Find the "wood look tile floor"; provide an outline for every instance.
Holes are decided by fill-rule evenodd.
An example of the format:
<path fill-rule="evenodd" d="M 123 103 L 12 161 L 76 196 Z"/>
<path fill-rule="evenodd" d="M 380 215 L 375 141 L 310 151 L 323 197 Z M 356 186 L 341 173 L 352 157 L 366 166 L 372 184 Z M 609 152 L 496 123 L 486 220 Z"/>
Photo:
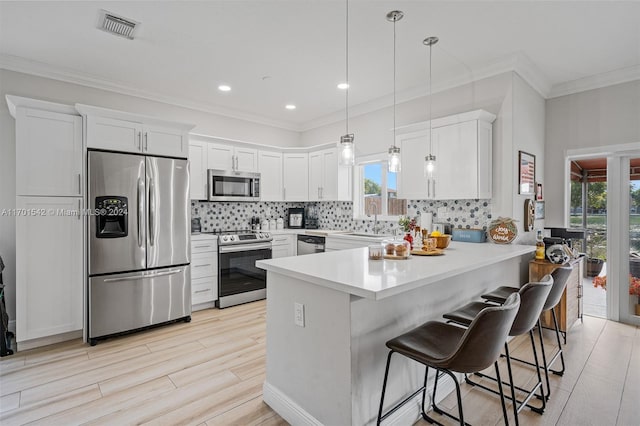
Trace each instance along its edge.
<path fill-rule="evenodd" d="M 261 301 L 222 310 L 195 311 L 191 324 L 180 323 L 102 342 L 93 348 L 77 340 L 19 353 L 0 359 L 0 425 L 40 424 L 49 425 L 97 424 L 228 425 L 286 425 L 285 421 L 262 402 L 262 385 L 265 375 L 265 302 Z M 639 425 L 640 418 L 640 329 L 596 318 L 586 317 L 583 325 L 578 322 L 568 335 L 569 344 L 565 347 L 567 370 L 563 377 L 551 376 L 552 396 L 543 417 L 525 409 L 520 416 L 520 424 L 597 425 Z M 502 421 L 498 399 L 486 392 L 463 385 L 463 403 L 468 422 L 477 425 L 499 425 Z M 509 343 L 514 356 L 530 357 L 529 340 L 519 338 Z M 535 373 L 530 367 L 514 366 L 517 383 L 530 385 Z M 448 396 L 440 405 L 455 413 L 455 398 Z M 546 331 L 545 340 L 551 346 L 553 335 Z M 456 424 L 446 419 L 438 419 L 447 424 Z"/>

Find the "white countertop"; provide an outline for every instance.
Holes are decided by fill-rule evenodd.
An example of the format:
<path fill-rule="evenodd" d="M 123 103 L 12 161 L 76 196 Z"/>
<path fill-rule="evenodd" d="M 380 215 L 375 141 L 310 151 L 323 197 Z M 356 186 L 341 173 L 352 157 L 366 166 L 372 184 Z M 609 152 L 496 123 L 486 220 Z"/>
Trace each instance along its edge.
<path fill-rule="evenodd" d="M 378 300 L 408 291 L 418 287 L 482 267 L 534 252 L 536 246 L 514 245 L 501 245 L 490 243 L 475 243 L 451 242 L 443 256 L 412 256 L 407 260 L 368 260 L 368 248 L 362 248 L 259 261 L 255 263 L 259 268 L 289 276 L 325 287 L 370 299 Z"/>

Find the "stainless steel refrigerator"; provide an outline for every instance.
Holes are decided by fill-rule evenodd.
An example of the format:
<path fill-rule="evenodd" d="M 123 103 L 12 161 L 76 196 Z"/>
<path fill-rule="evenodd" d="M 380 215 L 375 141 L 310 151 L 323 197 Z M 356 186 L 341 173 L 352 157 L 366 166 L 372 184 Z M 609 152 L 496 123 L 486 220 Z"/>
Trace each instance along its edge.
<path fill-rule="evenodd" d="M 88 340 L 93 345 L 100 338 L 182 318 L 189 322 L 191 313 L 190 264 L 190 221 L 189 172 L 187 160 L 95 151 L 88 151 L 88 198 L 92 212 L 89 221 L 89 239 Z"/>

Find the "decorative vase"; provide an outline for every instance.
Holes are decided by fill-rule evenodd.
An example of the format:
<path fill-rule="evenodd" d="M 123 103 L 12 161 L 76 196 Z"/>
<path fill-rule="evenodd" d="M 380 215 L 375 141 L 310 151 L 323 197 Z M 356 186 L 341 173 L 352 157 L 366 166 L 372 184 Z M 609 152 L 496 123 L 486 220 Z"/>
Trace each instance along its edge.
<path fill-rule="evenodd" d="M 413 250 L 413 237 L 410 232 L 407 232 L 405 236 L 404 235 L 404 240 L 408 241 L 410 245 L 410 249 Z"/>

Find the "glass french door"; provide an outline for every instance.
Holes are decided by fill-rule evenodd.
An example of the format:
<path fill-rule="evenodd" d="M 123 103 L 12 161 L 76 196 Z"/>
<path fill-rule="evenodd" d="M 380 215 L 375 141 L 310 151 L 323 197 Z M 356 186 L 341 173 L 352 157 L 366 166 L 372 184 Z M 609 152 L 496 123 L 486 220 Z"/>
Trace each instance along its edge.
<path fill-rule="evenodd" d="M 640 325 L 640 155 L 633 155 L 620 158 L 621 180 L 621 193 L 622 205 L 624 209 L 624 220 L 621 227 L 622 246 L 621 261 L 621 272 L 627 273 L 620 277 L 620 321 Z"/>

